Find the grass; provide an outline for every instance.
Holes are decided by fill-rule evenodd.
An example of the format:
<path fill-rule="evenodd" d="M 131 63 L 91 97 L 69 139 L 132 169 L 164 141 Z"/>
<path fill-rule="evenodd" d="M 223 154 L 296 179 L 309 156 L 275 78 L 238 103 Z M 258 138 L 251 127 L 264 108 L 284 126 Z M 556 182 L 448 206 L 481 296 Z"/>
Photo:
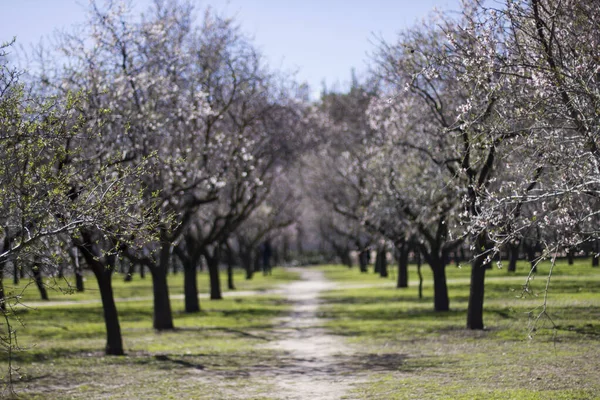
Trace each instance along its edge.
<path fill-rule="evenodd" d="M 95 301 L 99 301 L 100 296 L 96 280 L 92 273 L 87 273 L 84 278 L 85 292 L 76 292 L 74 279 L 70 277 L 63 279 L 55 277 L 44 278 L 45 285 L 51 302 Z M 274 288 L 281 284 L 296 278 L 297 274 L 280 268 L 273 271 L 273 275 L 266 277 L 259 273 L 254 274 L 253 280 L 245 280 L 245 272 L 239 269 L 235 269 L 234 282 L 237 291 L 245 291 L 249 290 L 264 291 Z M 113 290 L 115 298 L 119 299 L 138 298 L 152 298 L 152 278 L 148 271 L 145 278 L 140 278 L 139 274 L 135 274 L 132 281 L 124 282 L 124 275 L 116 272 L 113 281 Z M 33 281 L 24 278 L 18 285 L 14 285 L 11 279 L 5 279 L 4 286 L 7 296 L 19 295 L 22 304 L 40 303 L 40 294 Z M 183 292 L 183 272 L 168 275 L 170 296 L 181 296 Z M 209 283 L 208 272 L 199 272 L 197 278 L 197 286 L 200 293 L 205 294 L 209 292 Z M 223 291 L 227 292 L 227 276 L 223 270 L 220 277 Z"/>
<path fill-rule="evenodd" d="M 356 349 L 355 359 L 376 357 L 380 361 L 370 373 L 368 381 L 353 392 L 350 398 L 371 399 L 549 399 L 583 399 L 600 398 L 600 269 L 592 268 L 587 260 L 569 266 L 562 262 L 558 262 L 551 281 L 547 311 L 553 322 L 546 318 L 536 319 L 541 309 L 549 264 L 542 264 L 537 275 L 531 283 L 532 293 L 524 295 L 522 289 L 528 270 L 522 263 L 514 275 L 495 268 L 487 273 L 484 321 L 487 327 L 485 331 L 466 331 L 465 327 L 469 285 L 469 268 L 449 266 L 447 270 L 451 308 L 449 312 L 433 312 L 432 278 L 428 267 L 424 265 L 424 299 L 417 299 L 415 266 L 410 267 L 410 288 L 396 289 L 393 279 L 382 279 L 373 274 L 362 274 L 342 267 L 328 266 L 323 268 L 328 277 L 341 283 L 340 289 L 324 294 L 321 316 L 327 319 L 323 325 L 335 334 L 342 336 Z M 377 286 L 368 288 L 360 285 L 378 282 Z"/>
<path fill-rule="evenodd" d="M 122 357 L 105 357 L 102 352 L 105 342 L 105 332 L 101 304 L 94 302 L 98 295 L 93 279 L 87 279 L 85 292 L 68 295 L 53 292 L 51 304 L 35 309 L 19 308 L 17 313 L 23 325 L 16 325 L 19 343 L 25 349 L 15 354 L 14 360 L 18 370 L 15 389 L 21 399 L 133 398 L 166 398 L 230 399 L 237 392 L 254 399 L 267 398 L 271 385 L 255 381 L 249 374 L 254 369 L 277 364 L 278 353 L 263 346 L 273 339 L 271 332 L 277 318 L 287 315 L 290 306 L 279 296 L 267 292 L 261 295 L 238 297 L 224 295 L 225 299 L 218 301 L 201 301 L 202 312 L 188 315 L 182 311 L 184 305 L 173 302 L 175 331 L 157 333 L 152 328 L 151 277 L 124 284 L 118 275 L 114 277 L 115 296 L 123 299 L 144 298 L 139 300 L 117 302 L 126 355 Z M 269 278 L 257 273 L 252 281 L 245 281 L 239 274 L 235 285 L 241 290 L 267 291 L 296 278 L 297 274 L 277 267 Z M 182 293 L 182 276 L 169 276 L 171 294 Z M 37 287 L 26 287 L 23 303 L 37 299 Z M 0 355 L 0 375 L 7 371 L 6 353 Z M 207 278 L 203 273 L 199 279 Z"/>
<path fill-rule="evenodd" d="M 428 267 L 424 265 L 424 299 L 417 298 L 416 267 L 410 266 L 410 288 L 396 289 L 394 275 L 387 279 L 339 266 L 320 267 L 328 278 L 338 283 L 337 289 L 323 293 L 318 323 L 347 343 L 351 351 L 338 355 L 335 362 L 320 371 L 352 377 L 347 399 L 600 399 L 600 268 L 591 268 L 589 260 L 579 260 L 571 267 L 560 261 L 553 274 L 548 299 L 548 313 L 553 321 L 543 318 L 536 322 L 543 301 L 548 265 L 542 264 L 526 295 L 521 289 L 528 273 L 525 262 L 514 275 L 495 268 L 487 273 L 484 321 L 487 327 L 482 331 L 466 331 L 465 326 L 469 284 L 469 267 L 447 266 L 451 311 L 433 313 L 432 277 Z M 19 369 L 15 389 L 23 399 L 130 399 L 134 398 L 175 399 L 272 399 L 285 397 L 275 379 L 282 371 L 295 371 L 294 362 L 308 363 L 267 345 L 281 338 L 277 318 L 288 315 L 292 305 L 278 293 L 268 291 L 297 277 L 296 272 L 276 268 L 271 278 L 257 274 L 253 281 L 245 281 L 240 271 L 236 277 L 237 290 L 258 290 L 261 294 L 236 297 L 225 293 L 222 301 L 201 300 L 202 313 L 185 315 L 180 297 L 172 300 L 176 330 L 158 333 L 152 329 L 151 279 L 135 277 L 133 282 L 124 283 L 118 274 L 113 280 L 127 356 L 106 358 L 101 351 L 105 343 L 104 324 L 93 277 L 86 280 L 86 292 L 64 296 L 57 290 L 50 293 L 52 301 L 42 307 L 35 286 L 24 291 L 24 302 L 36 303 L 36 309 L 20 308 L 19 315 L 25 326 L 17 326 L 20 344 L 27 349 L 14 355 Z M 169 275 L 171 295 L 182 296 L 182 275 Z M 199 288 L 206 293 L 208 276 L 199 274 Z M 0 373 L 6 372 L 6 355 L 0 356 Z"/>

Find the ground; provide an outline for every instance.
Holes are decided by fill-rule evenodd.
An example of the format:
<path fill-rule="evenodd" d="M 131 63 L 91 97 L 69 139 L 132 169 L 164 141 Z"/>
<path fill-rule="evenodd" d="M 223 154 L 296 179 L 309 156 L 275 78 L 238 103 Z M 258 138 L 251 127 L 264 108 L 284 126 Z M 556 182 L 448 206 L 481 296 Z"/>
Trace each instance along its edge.
<path fill-rule="evenodd" d="M 19 311 L 25 326 L 18 328 L 20 344 L 27 349 L 14 355 L 17 371 L 14 389 L 21 398 L 88 399 L 172 398 L 181 399 L 587 399 L 600 398 L 600 271 L 583 262 L 572 267 L 559 265 L 553 275 L 548 307 L 553 323 L 546 319 L 537 320 L 545 286 L 544 266 L 532 284 L 533 296 L 521 297 L 521 289 L 526 272 L 513 275 L 501 270 L 489 271 L 486 288 L 486 331 L 469 331 L 464 328 L 468 282 L 468 268 L 448 267 L 451 312 L 432 313 L 431 275 L 425 268 L 424 299 L 417 299 L 414 265 L 411 269 L 411 287 L 397 290 L 393 281 L 339 266 L 274 270 L 274 277 L 257 276 L 249 283 L 238 277 L 238 292 L 225 292 L 225 301 L 208 301 L 201 295 L 202 312 L 194 315 L 181 312 L 181 277 L 171 277 L 176 330 L 160 333 L 152 331 L 150 283 L 137 279 L 132 287 L 115 279 L 127 357 L 104 357 L 101 352 L 104 342 L 101 309 L 90 281 L 87 293 L 67 297 L 54 293 L 52 302 L 35 302 L 35 291 L 26 294 L 26 299 L 37 308 Z"/>

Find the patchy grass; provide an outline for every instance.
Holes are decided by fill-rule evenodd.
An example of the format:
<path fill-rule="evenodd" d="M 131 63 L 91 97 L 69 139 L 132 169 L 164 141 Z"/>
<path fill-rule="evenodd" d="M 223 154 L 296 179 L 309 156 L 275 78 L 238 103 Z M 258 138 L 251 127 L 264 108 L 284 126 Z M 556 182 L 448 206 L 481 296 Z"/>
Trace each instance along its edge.
<path fill-rule="evenodd" d="M 71 275 L 62 279 L 54 277 L 44 279 L 50 300 L 54 302 L 90 301 L 99 300 L 100 296 L 96 280 L 93 274 L 88 272 L 85 276 L 85 292 L 76 292 L 74 279 Z M 281 284 L 297 279 L 297 272 L 282 268 L 274 268 L 272 276 L 265 276 L 261 273 L 256 273 L 252 280 L 245 280 L 245 272 L 239 269 L 234 269 L 234 284 L 237 291 L 245 291 L 249 290 L 264 291 L 277 288 Z M 145 278 L 141 278 L 137 272 L 133 277 L 133 281 L 124 282 L 124 275 L 116 272 L 113 281 L 113 289 L 115 298 L 119 299 L 138 298 L 152 298 L 152 278 L 148 271 Z M 22 303 L 27 304 L 38 304 L 40 300 L 40 294 L 34 282 L 29 279 L 23 279 L 18 285 L 14 285 L 11 279 L 5 279 L 4 285 L 7 296 L 19 295 Z M 170 273 L 168 277 L 170 296 L 183 296 L 183 272 L 175 274 Z M 197 286 L 201 294 L 207 294 L 210 288 L 207 270 L 199 272 L 197 278 Z M 221 271 L 221 282 L 225 297 L 227 292 L 227 276 L 225 271 Z"/>
<path fill-rule="evenodd" d="M 17 314 L 23 325 L 16 325 L 19 342 L 24 350 L 15 354 L 13 360 L 18 369 L 15 389 L 21 399 L 76 399 L 101 398 L 122 399 L 143 398 L 168 399 L 172 398 L 223 399 L 239 398 L 266 399 L 272 389 L 268 381 L 256 381 L 251 374 L 254 370 L 278 365 L 279 354 L 263 345 L 274 339 L 272 331 L 277 318 L 287 315 L 290 307 L 280 296 L 268 293 L 213 301 L 201 301 L 202 313 L 188 314 L 181 311 L 184 305 L 173 302 L 175 331 L 155 332 L 152 328 L 152 299 L 117 302 L 126 355 L 122 357 L 104 357 L 102 350 L 105 344 L 105 331 L 101 304 L 86 302 L 97 295 L 89 279 L 85 293 L 64 296 L 69 302 L 61 305 L 58 300 L 37 309 L 18 308 Z M 269 290 L 298 276 L 296 272 L 276 268 L 270 278 L 257 274 L 253 282 L 244 281 L 237 276 L 240 290 Z M 151 293 L 151 277 L 124 284 L 117 275 L 115 282 L 118 297 L 129 299 Z M 171 293 L 178 293 L 182 278 L 170 276 Z M 6 353 L 0 353 L 0 375 L 5 375 L 7 368 Z M 81 304 L 73 304 L 72 299 L 79 299 Z M 61 299 L 56 293 L 53 300 Z"/>
<path fill-rule="evenodd" d="M 387 280 L 337 266 L 323 267 L 329 278 L 340 282 L 340 289 L 324 294 L 321 316 L 325 318 L 324 326 L 347 340 L 357 351 L 353 359 L 375 357 L 381 362 L 373 362 L 368 382 L 356 388 L 349 398 L 372 399 L 549 399 L 583 399 L 600 398 L 600 277 L 600 269 L 592 268 L 589 259 L 571 266 L 559 261 L 552 277 L 547 310 L 554 323 L 546 318 L 536 319 L 541 310 L 549 265 L 543 263 L 531 284 L 532 294 L 524 294 L 522 288 L 527 271 L 524 263 L 515 275 L 496 268 L 488 272 L 484 318 L 487 328 L 483 331 L 469 331 L 465 329 L 468 294 L 469 268 L 447 267 L 451 312 L 433 312 L 432 278 L 428 266 L 424 265 L 424 299 L 417 299 L 415 266 L 411 266 L 410 288 L 396 289 L 392 278 Z M 366 282 L 378 281 L 377 287 L 360 287 Z"/>
<path fill-rule="evenodd" d="M 432 312 L 433 294 L 430 270 L 424 265 L 424 299 L 417 299 L 415 267 L 411 265 L 409 289 L 395 289 L 395 276 L 387 279 L 338 266 L 321 267 L 329 278 L 338 282 L 338 288 L 323 295 L 317 323 L 344 339 L 353 351 L 334 356 L 335 364 L 322 367 L 323 375 L 335 370 L 339 377 L 353 377 L 347 399 L 600 399 L 600 270 L 590 267 L 588 259 L 570 267 L 560 262 L 553 276 L 548 301 L 548 312 L 553 320 L 540 319 L 531 331 L 542 304 L 548 266 L 544 264 L 531 284 L 532 292 L 523 296 L 522 286 L 527 272 L 524 263 L 515 275 L 496 268 L 488 272 L 484 321 L 488 328 L 483 331 L 464 330 L 468 295 L 469 268 L 448 266 L 448 276 L 451 311 L 443 313 Z M 237 275 L 238 290 L 257 289 L 265 294 L 241 297 L 226 296 L 222 301 L 201 300 L 202 312 L 190 315 L 182 312 L 183 304 L 173 300 L 175 331 L 157 333 L 152 328 L 151 277 L 126 284 L 115 276 L 117 297 L 130 300 L 117 302 L 127 356 L 106 358 L 101 351 L 105 342 L 102 310 L 99 304 L 90 302 L 98 293 L 67 295 L 66 300 L 80 299 L 78 304 L 53 302 L 36 310 L 20 309 L 19 314 L 25 325 L 18 328 L 20 343 L 28 349 L 15 355 L 16 364 L 20 369 L 15 388 L 23 399 L 129 399 L 134 398 L 163 399 L 285 399 L 286 393 L 279 393 L 275 378 L 284 371 L 295 371 L 295 364 L 308 362 L 266 347 L 268 343 L 280 338 L 276 320 L 290 312 L 290 304 L 276 293 L 265 291 L 298 276 L 295 272 L 276 269 L 272 278 L 256 274 L 255 281 L 247 282 Z M 181 295 L 181 276 L 169 276 L 171 294 Z M 1 374 L 6 370 L 6 357 L 0 359 Z M 206 283 L 207 277 L 202 273 L 198 281 Z M 88 279 L 87 286 L 91 292 L 93 279 Z M 30 296 L 36 298 L 36 287 Z"/>

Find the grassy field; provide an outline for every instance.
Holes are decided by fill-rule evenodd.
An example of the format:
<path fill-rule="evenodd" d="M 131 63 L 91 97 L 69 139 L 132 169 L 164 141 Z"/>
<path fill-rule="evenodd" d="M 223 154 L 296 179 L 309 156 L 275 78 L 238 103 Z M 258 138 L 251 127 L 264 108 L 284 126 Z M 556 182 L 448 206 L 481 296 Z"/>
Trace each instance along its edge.
<path fill-rule="evenodd" d="M 115 297 L 123 299 L 117 302 L 125 348 L 128 355 L 121 357 L 103 357 L 102 350 L 105 344 L 105 330 L 100 303 L 89 303 L 100 297 L 93 276 L 88 277 L 85 292 L 65 296 L 60 290 L 69 287 L 65 282 L 49 281 L 51 303 L 32 309 L 20 308 L 18 315 L 24 325 L 16 325 L 19 343 L 23 350 L 15 354 L 14 358 L 18 371 L 14 388 L 20 398 L 28 399 L 153 398 L 167 398 L 229 399 L 239 391 L 259 400 L 271 388 L 264 382 L 254 383 L 247 373 L 239 372 L 277 363 L 276 353 L 262 347 L 272 339 L 268 334 L 276 318 L 286 315 L 289 307 L 278 295 L 268 294 L 238 297 L 224 295 L 225 299 L 218 301 L 201 300 L 202 313 L 186 315 L 183 311 L 183 300 L 172 300 L 176 331 L 157 333 L 152 328 L 151 278 L 140 279 L 137 275 L 133 282 L 125 283 L 119 275 L 114 277 Z M 241 290 L 267 291 L 296 278 L 298 274 L 277 267 L 269 278 L 257 273 L 252 281 L 245 281 L 241 272 L 236 274 L 236 286 Z M 170 292 L 174 297 L 182 293 L 182 275 L 169 276 Z M 28 304 L 39 301 L 38 292 L 34 285 L 29 285 L 24 292 L 23 303 Z M 0 353 L 0 374 L 5 375 L 7 368 L 6 353 Z M 208 278 L 205 273 L 199 275 L 199 287 L 206 289 Z M 7 285 L 8 290 L 21 292 L 22 287 L 14 288 Z M 72 304 L 76 299 L 82 304 Z"/>
<path fill-rule="evenodd" d="M 543 301 L 548 265 L 541 265 L 531 285 L 532 292 L 523 296 L 522 287 L 528 270 L 523 263 L 515 275 L 496 268 L 489 270 L 486 287 L 485 316 L 486 330 L 475 332 L 465 330 L 470 268 L 447 267 L 451 312 L 434 313 L 431 273 L 424 264 L 424 299 L 418 299 L 416 268 L 410 266 L 410 288 L 396 289 L 394 275 L 387 279 L 339 266 L 319 266 L 328 278 L 338 283 L 337 289 L 324 293 L 317 323 L 344 340 L 349 347 L 348 353 L 339 355 L 331 370 L 357 378 L 344 399 L 600 399 L 600 268 L 592 268 L 588 259 L 570 267 L 560 262 L 553 273 L 548 300 L 548 313 L 553 321 L 543 318 L 536 322 Z M 102 351 L 105 341 L 102 311 L 93 277 L 86 279 L 86 292 L 63 296 L 57 286 L 50 293 L 51 303 L 41 303 L 35 286 L 25 288 L 23 302 L 36 305 L 35 309 L 21 309 L 19 315 L 24 325 L 17 325 L 19 341 L 24 350 L 14 355 L 18 372 L 14 390 L 24 399 L 275 399 L 284 397 L 273 378 L 293 361 L 285 353 L 267 346 L 280 338 L 277 328 L 278 318 L 289 314 L 291 305 L 281 294 L 268 291 L 297 277 L 297 272 L 276 268 L 271 278 L 257 274 L 253 281 L 245 281 L 240 271 L 236 276 L 237 291 L 255 290 L 259 292 L 236 298 L 226 292 L 222 301 L 201 300 L 202 313 L 190 315 L 183 313 L 182 275 L 169 276 L 176 331 L 157 333 L 152 328 L 151 279 L 135 277 L 133 282 L 124 283 L 119 275 L 113 279 L 127 356 L 121 357 L 103 357 Z M 206 292 L 208 278 L 205 273 L 199 275 L 200 292 Z M 0 375 L 6 372 L 6 354 L 0 355 Z"/>
<path fill-rule="evenodd" d="M 360 285 L 383 280 L 372 273 L 361 275 L 347 268 L 330 266 L 323 268 L 330 279 L 344 283 L 347 288 L 328 292 L 325 297 L 321 316 L 328 319 L 324 325 L 334 333 L 344 337 L 357 351 L 352 358 L 370 372 L 368 381 L 355 390 L 350 398 L 373 399 L 583 399 L 600 398 L 600 268 L 593 268 L 588 259 L 570 266 L 558 261 L 552 277 L 546 310 L 553 322 L 546 318 L 535 319 L 541 312 L 549 264 L 543 264 L 531 284 L 532 293 L 524 294 L 522 289 L 528 270 L 525 263 L 519 265 L 517 274 L 509 274 L 504 270 L 495 268 L 489 271 L 486 285 L 485 314 L 486 331 L 473 332 L 465 330 L 470 268 L 447 267 L 451 312 L 433 313 L 433 295 L 431 274 L 427 265 L 423 266 L 424 280 L 424 299 L 418 299 L 416 267 L 410 266 L 410 288 L 396 289 L 392 277 L 375 288 L 361 288 Z"/>

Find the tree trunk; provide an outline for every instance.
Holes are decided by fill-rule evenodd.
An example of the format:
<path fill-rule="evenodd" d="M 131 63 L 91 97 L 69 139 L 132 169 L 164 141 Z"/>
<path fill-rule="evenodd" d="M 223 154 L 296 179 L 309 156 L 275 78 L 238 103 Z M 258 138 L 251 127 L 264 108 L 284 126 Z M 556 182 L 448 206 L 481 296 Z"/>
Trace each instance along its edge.
<path fill-rule="evenodd" d="M 98 268 L 94 268 L 93 271 L 96 277 L 100 291 L 103 308 L 107 336 L 107 340 L 105 348 L 105 355 L 124 355 L 124 351 L 122 342 L 122 338 L 118 316 L 112 286 L 112 268 L 103 268 L 100 272 Z"/>
<path fill-rule="evenodd" d="M 228 249 L 227 256 L 227 269 L 228 285 L 228 289 L 231 290 L 235 290 L 234 279 L 234 275 L 233 271 L 234 265 L 233 253 L 232 253 L 231 249 Z"/>
<path fill-rule="evenodd" d="M 509 257 L 508 272 L 516 272 L 516 265 L 518 260 L 519 254 L 519 248 L 520 242 L 514 243 L 511 242 L 508 247 L 509 253 Z"/>
<path fill-rule="evenodd" d="M 13 281 L 14 285 L 18 285 L 20 281 L 20 273 L 16 257 L 13 257 L 11 263 L 12 261 L 13 273 Z"/>
<path fill-rule="evenodd" d="M 408 288 L 408 254 L 409 252 L 408 245 L 405 240 L 401 240 L 400 246 L 397 246 L 398 262 L 398 271 L 397 288 Z"/>
<path fill-rule="evenodd" d="M 220 261 L 218 249 L 215 249 L 212 257 L 205 256 L 207 263 L 207 267 L 209 272 L 210 286 L 210 300 L 219 300 L 223 298 L 222 296 L 220 283 L 219 266 Z"/>
<path fill-rule="evenodd" d="M 434 311 L 449 311 L 449 300 L 448 293 L 446 276 L 445 271 L 445 266 L 441 265 L 440 267 L 432 268 L 433 273 L 434 285 Z"/>
<path fill-rule="evenodd" d="M 471 270 L 470 292 L 469 297 L 467 315 L 467 329 L 476 330 L 480 330 L 484 329 L 483 316 L 484 291 L 485 285 L 485 273 L 488 262 L 485 262 L 486 256 L 485 251 L 484 254 L 478 254 L 472 263 Z M 476 239 L 476 249 L 482 249 L 489 250 L 489 247 L 486 242 L 485 233 L 481 233 Z"/>
<path fill-rule="evenodd" d="M 140 271 L 140 278 L 144 279 L 145 277 L 145 269 L 146 267 L 142 264 L 139 265 Z"/>
<path fill-rule="evenodd" d="M 168 286 L 167 282 L 166 271 L 159 267 L 157 267 L 150 269 L 152 278 L 153 288 L 153 304 L 154 308 L 153 315 L 153 328 L 160 331 L 174 329 L 169 296 Z"/>
<path fill-rule="evenodd" d="M 83 233 L 83 241 L 78 240 L 74 241 L 76 246 L 82 253 L 88 266 L 93 272 L 96 277 L 101 296 L 106 330 L 106 338 L 105 355 L 124 355 L 120 325 L 112 288 L 112 273 L 114 269 L 114 260 L 107 260 L 106 264 L 100 260 L 100 253 L 94 246 L 90 235 Z"/>
<path fill-rule="evenodd" d="M 388 272 L 387 257 L 387 253 L 385 247 L 383 247 L 379 250 L 380 256 L 380 266 L 379 270 L 380 274 L 380 277 L 386 278 L 389 276 Z"/>
<path fill-rule="evenodd" d="M 76 291 L 79 292 L 84 292 L 84 290 L 83 271 L 79 261 L 79 252 L 77 248 L 73 249 L 73 257 L 75 273 L 76 287 Z"/>
<path fill-rule="evenodd" d="M 250 281 L 253 277 L 254 271 L 252 263 L 253 260 L 251 251 L 248 251 L 241 253 L 241 261 L 244 267 L 246 274 L 245 278 Z"/>
<path fill-rule="evenodd" d="M 185 313 L 193 313 L 201 311 L 200 304 L 198 297 L 197 278 L 197 266 L 195 262 L 191 262 L 191 260 L 187 260 L 183 263 L 184 279 L 184 291 Z"/>
<path fill-rule="evenodd" d="M 135 272 L 135 263 L 130 260 L 128 260 L 127 263 L 127 270 L 125 274 L 124 281 L 127 282 L 131 282 L 133 279 L 133 275 Z"/>
<path fill-rule="evenodd" d="M 359 254 L 359 264 L 360 272 L 363 273 L 367 273 L 368 271 L 368 255 L 367 250 L 361 250 Z"/>
<path fill-rule="evenodd" d="M 421 269 L 422 264 L 420 251 L 417 251 L 416 253 L 417 271 L 419 279 L 418 294 L 419 299 L 423 299 L 423 277 Z"/>
<path fill-rule="evenodd" d="M 36 285 L 38 287 L 40 294 L 42 300 L 49 300 L 48 294 L 44 284 L 41 269 L 41 265 L 37 262 L 33 264 L 32 270 L 33 274 Z"/>
<path fill-rule="evenodd" d="M 6 301 L 4 287 L 3 282 L 4 274 L 4 270 L 6 263 L 6 261 L 0 261 L 0 309 L 3 313 L 6 312 Z"/>
<path fill-rule="evenodd" d="M 434 311 L 449 311 L 449 301 L 447 283 L 446 275 L 445 270 L 445 265 L 441 258 L 435 258 L 431 259 L 430 266 L 433 272 L 434 288 Z"/>
<path fill-rule="evenodd" d="M 567 255 L 568 265 L 573 265 L 574 263 L 574 251 L 573 249 L 569 249 L 567 252 Z"/>
<path fill-rule="evenodd" d="M 154 304 L 154 312 L 153 325 L 155 330 L 170 330 L 174 328 L 172 313 L 171 309 L 167 279 L 167 272 L 169 268 L 170 254 L 170 244 L 164 241 L 161 247 L 159 263 L 152 268 L 150 270 L 152 276 Z"/>
<path fill-rule="evenodd" d="M 592 243 L 593 248 L 592 255 L 592 267 L 596 267 L 600 266 L 600 259 L 598 255 L 598 245 L 599 241 L 598 240 L 594 240 Z"/>
<path fill-rule="evenodd" d="M 535 247 L 533 246 L 527 246 L 526 249 L 528 261 L 529 261 L 531 266 L 531 270 L 533 273 L 537 273 L 537 267 L 535 259 Z"/>

